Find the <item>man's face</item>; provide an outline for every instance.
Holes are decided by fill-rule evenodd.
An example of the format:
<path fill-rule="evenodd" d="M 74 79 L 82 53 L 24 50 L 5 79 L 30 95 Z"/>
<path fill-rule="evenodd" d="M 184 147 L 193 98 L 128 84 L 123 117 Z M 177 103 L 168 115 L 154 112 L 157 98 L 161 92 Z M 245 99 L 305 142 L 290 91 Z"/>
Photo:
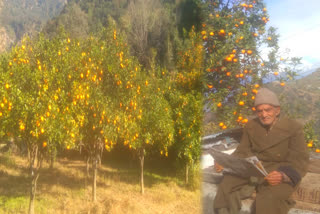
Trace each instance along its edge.
<path fill-rule="evenodd" d="M 257 115 L 260 121 L 263 125 L 268 126 L 272 125 L 275 121 L 277 117 L 280 113 L 280 107 L 275 107 L 271 105 L 267 104 L 260 104 L 262 105 L 258 105 L 256 108 Z"/>

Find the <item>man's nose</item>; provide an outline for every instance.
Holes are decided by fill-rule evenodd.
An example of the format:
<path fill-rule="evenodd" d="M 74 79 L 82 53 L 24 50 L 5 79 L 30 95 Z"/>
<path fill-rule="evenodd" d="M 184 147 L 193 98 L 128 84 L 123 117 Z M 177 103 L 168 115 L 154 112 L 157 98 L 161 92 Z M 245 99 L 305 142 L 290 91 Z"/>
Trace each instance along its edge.
<path fill-rule="evenodd" d="M 262 111 L 262 116 L 265 117 L 267 116 L 267 112 L 266 111 Z"/>

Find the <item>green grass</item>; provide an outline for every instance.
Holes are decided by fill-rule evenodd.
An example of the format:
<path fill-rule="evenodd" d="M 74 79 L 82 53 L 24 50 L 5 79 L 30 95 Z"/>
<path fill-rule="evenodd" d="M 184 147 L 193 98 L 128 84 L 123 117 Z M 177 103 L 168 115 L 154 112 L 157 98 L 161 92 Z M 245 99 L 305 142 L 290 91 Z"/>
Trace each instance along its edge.
<path fill-rule="evenodd" d="M 106 163 L 102 165 L 98 172 L 97 183 L 97 203 L 91 203 L 91 178 L 86 178 L 85 165 L 83 161 L 75 160 L 65 159 L 58 159 L 53 170 L 49 169 L 49 165 L 45 162 L 38 181 L 37 193 L 35 203 L 35 212 L 42 214 L 70 213 L 121 214 L 178 213 L 201 213 L 200 189 L 192 190 L 184 185 L 182 180 L 167 174 L 156 173 L 155 170 L 145 170 L 145 195 L 140 195 L 139 172 L 138 168 L 132 167 L 117 167 L 116 164 L 109 165 Z M 29 204 L 29 181 L 26 158 L 17 156 L 0 153 L 0 214 L 5 213 L 27 213 Z"/>

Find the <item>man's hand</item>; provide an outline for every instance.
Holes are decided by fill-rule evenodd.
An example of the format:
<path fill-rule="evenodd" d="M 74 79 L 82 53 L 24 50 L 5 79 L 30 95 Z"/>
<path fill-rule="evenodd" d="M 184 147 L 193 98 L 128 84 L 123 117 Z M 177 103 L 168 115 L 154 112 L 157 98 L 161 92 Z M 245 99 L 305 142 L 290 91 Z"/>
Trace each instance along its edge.
<path fill-rule="evenodd" d="M 219 173 L 225 168 L 219 164 L 215 161 L 214 163 L 214 167 L 216 171 L 217 172 Z"/>
<path fill-rule="evenodd" d="M 281 183 L 282 183 L 283 178 L 282 174 L 278 171 L 273 171 L 269 173 L 265 178 L 266 181 L 267 179 L 267 181 L 271 186 L 278 185 Z"/>

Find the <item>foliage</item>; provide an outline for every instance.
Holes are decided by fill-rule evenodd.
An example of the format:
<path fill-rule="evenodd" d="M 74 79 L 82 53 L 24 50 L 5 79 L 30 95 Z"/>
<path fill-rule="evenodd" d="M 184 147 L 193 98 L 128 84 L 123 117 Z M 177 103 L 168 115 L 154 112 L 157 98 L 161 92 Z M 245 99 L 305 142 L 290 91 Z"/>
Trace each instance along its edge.
<path fill-rule="evenodd" d="M 206 20 L 201 31 L 205 45 L 206 55 L 206 74 L 207 96 L 207 102 L 211 104 L 213 110 L 216 114 L 217 119 L 216 123 L 223 129 L 230 128 L 239 125 L 244 125 L 248 120 L 248 116 L 252 114 L 256 109 L 252 108 L 257 91 L 264 83 L 263 79 L 272 74 L 279 80 L 283 87 L 285 81 L 295 76 L 297 67 L 299 63 L 299 59 L 284 60 L 279 56 L 278 37 L 274 28 L 267 28 L 266 24 L 269 19 L 264 3 L 260 1 L 249 0 L 244 2 L 234 1 L 206 1 Z M 292 63 L 292 69 L 285 64 Z M 286 75 L 280 75 L 280 73 L 286 73 Z"/>

